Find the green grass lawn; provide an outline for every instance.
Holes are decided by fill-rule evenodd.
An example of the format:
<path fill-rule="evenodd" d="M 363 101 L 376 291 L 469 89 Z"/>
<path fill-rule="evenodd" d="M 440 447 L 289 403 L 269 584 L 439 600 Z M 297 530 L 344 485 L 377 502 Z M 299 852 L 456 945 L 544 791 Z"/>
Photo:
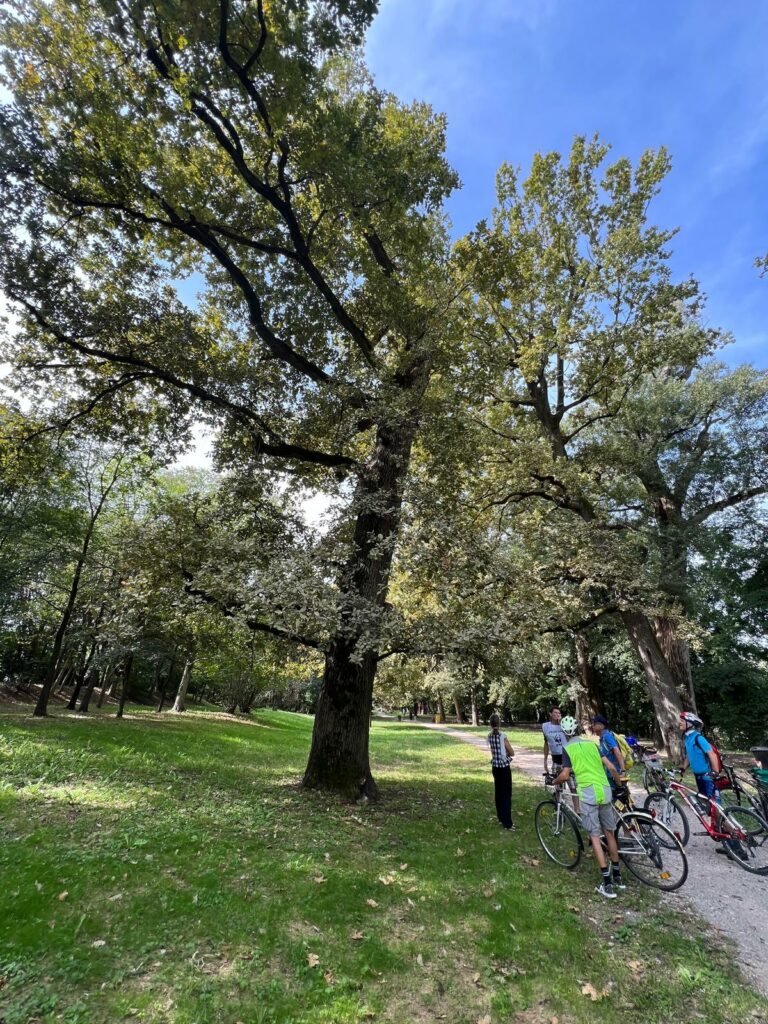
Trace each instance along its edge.
<path fill-rule="evenodd" d="M 375 805 L 352 805 L 296 788 L 311 740 L 308 717 L 262 712 L 247 721 L 194 712 L 181 716 L 132 713 L 122 723 L 106 715 L 35 720 L 15 710 L 0 714 L 0 871 L 0 1018 L 4 1024 L 92 1024 L 122 1020 L 174 1024 L 344 1024 L 356 1021 L 528 1022 L 740 1022 L 766 1019 L 768 1004 L 750 992 L 733 969 L 730 949 L 709 942 L 673 896 L 662 899 L 632 883 L 620 899 L 605 905 L 593 892 L 597 872 L 591 860 L 571 875 L 543 859 L 532 828 L 532 810 L 542 794 L 535 783 L 517 775 L 514 800 L 519 832 L 502 834 L 493 820 L 490 774 L 482 751 L 407 723 L 375 723 L 372 739 L 373 759 L 383 798 Z M 581 988 L 589 984 L 601 998 L 594 1002 Z M 762 898 L 762 880 L 754 879 L 755 898 Z"/>

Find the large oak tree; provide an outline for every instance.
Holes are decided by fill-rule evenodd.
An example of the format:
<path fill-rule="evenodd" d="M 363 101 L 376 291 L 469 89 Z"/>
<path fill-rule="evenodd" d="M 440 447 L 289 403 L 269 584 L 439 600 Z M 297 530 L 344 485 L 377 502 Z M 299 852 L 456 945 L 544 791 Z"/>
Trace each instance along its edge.
<path fill-rule="evenodd" d="M 22 316 L 16 359 L 74 404 L 73 418 L 104 405 L 118 414 L 151 395 L 174 418 L 203 415 L 218 426 L 221 464 L 256 464 L 297 475 L 339 495 L 346 556 L 336 572 L 340 607 L 331 636 L 298 637 L 277 618 L 250 625 L 322 649 L 326 671 L 304 783 L 374 794 L 368 754 L 368 721 L 392 556 L 400 520 L 403 488 L 435 366 L 441 360 L 452 293 L 445 281 L 446 242 L 438 210 L 457 180 L 444 160 L 444 121 L 423 104 L 404 105 L 373 87 L 354 52 L 376 8 L 375 0 L 146 2 L 139 0 L 34 0 L 7 6 L 2 32 L 5 83 L 14 99 L 2 109 L 0 175 L 2 195 L 3 286 Z M 198 303 L 183 304 L 175 287 L 180 276 L 194 272 L 203 285 Z"/>

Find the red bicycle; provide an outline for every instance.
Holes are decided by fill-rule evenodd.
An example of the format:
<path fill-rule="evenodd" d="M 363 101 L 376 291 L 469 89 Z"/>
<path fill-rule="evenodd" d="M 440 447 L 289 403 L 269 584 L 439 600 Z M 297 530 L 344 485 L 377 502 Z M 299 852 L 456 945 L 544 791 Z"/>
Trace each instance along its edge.
<path fill-rule="evenodd" d="M 710 836 L 714 841 L 722 843 L 728 857 L 745 870 L 755 874 L 768 875 L 768 823 L 753 808 L 731 805 L 725 806 L 717 802 L 714 797 L 707 797 L 685 786 L 676 777 L 679 773 L 664 769 L 666 780 L 660 791 L 651 793 L 645 801 L 645 809 L 653 814 L 679 837 L 688 831 L 687 820 L 683 829 L 681 821 L 685 814 L 683 804 L 699 819 L 706 831 L 697 834 Z"/>

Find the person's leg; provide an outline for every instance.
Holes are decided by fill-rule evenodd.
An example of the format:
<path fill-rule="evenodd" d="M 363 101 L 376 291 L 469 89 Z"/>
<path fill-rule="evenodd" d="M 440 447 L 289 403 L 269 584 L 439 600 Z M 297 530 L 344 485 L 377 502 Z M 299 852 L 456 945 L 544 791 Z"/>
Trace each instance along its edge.
<path fill-rule="evenodd" d="M 598 805 L 588 804 L 582 801 L 581 808 L 581 820 L 584 827 L 590 835 L 590 840 L 595 857 L 601 872 L 601 878 L 600 885 L 595 889 L 599 894 L 607 898 L 615 898 L 616 894 L 612 889 L 610 868 L 606 859 L 601 839 L 602 828 L 601 828 Z"/>
<path fill-rule="evenodd" d="M 504 828 L 509 830 L 512 826 L 511 813 L 511 768 L 493 767 L 493 771 L 495 786 L 495 797 L 497 817 Z"/>
<path fill-rule="evenodd" d="M 494 794 L 495 806 L 497 817 L 500 823 L 502 821 L 500 797 L 500 782 L 498 774 L 499 769 L 494 766 L 492 769 L 492 773 L 494 781 Z"/>
<path fill-rule="evenodd" d="M 618 846 L 616 838 L 616 830 L 617 820 L 615 811 L 612 803 L 599 806 L 599 818 L 603 834 L 607 845 L 611 863 L 611 874 L 612 884 L 621 889 L 627 888 L 622 880 Z"/>
<path fill-rule="evenodd" d="M 511 767 L 502 768 L 503 790 L 503 807 L 504 815 L 503 824 L 505 828 L 511 829 L 513 824 L 512 820 L 511 799 L 512 794 Z"/>

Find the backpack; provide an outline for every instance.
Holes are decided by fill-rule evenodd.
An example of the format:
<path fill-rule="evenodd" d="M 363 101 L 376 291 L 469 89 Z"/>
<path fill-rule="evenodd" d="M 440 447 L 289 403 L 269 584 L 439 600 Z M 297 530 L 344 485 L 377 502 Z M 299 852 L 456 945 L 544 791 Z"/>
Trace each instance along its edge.
<path fill-rule="evenodd" d="M 717 765 L 716 771 L 718 774 L 723 772 L 723 763 L 722 756 L 712 740 L 708 740 L 711 750 L 714 754 Z M 695 737 L 694 745 L 700 749 L 706 758 L 707 754 L 703 751 L 700 741 L 701 737 L 701 733 L 697 732 L 696 739 Z"/>
<path fill-rule="evenodd" d="M 626 771 L 629 771 L 634 765 L 634 754 L 632 748 L 623 734 L 618 733 L 614 733 L 619 748 L 623 758 Z"/>

